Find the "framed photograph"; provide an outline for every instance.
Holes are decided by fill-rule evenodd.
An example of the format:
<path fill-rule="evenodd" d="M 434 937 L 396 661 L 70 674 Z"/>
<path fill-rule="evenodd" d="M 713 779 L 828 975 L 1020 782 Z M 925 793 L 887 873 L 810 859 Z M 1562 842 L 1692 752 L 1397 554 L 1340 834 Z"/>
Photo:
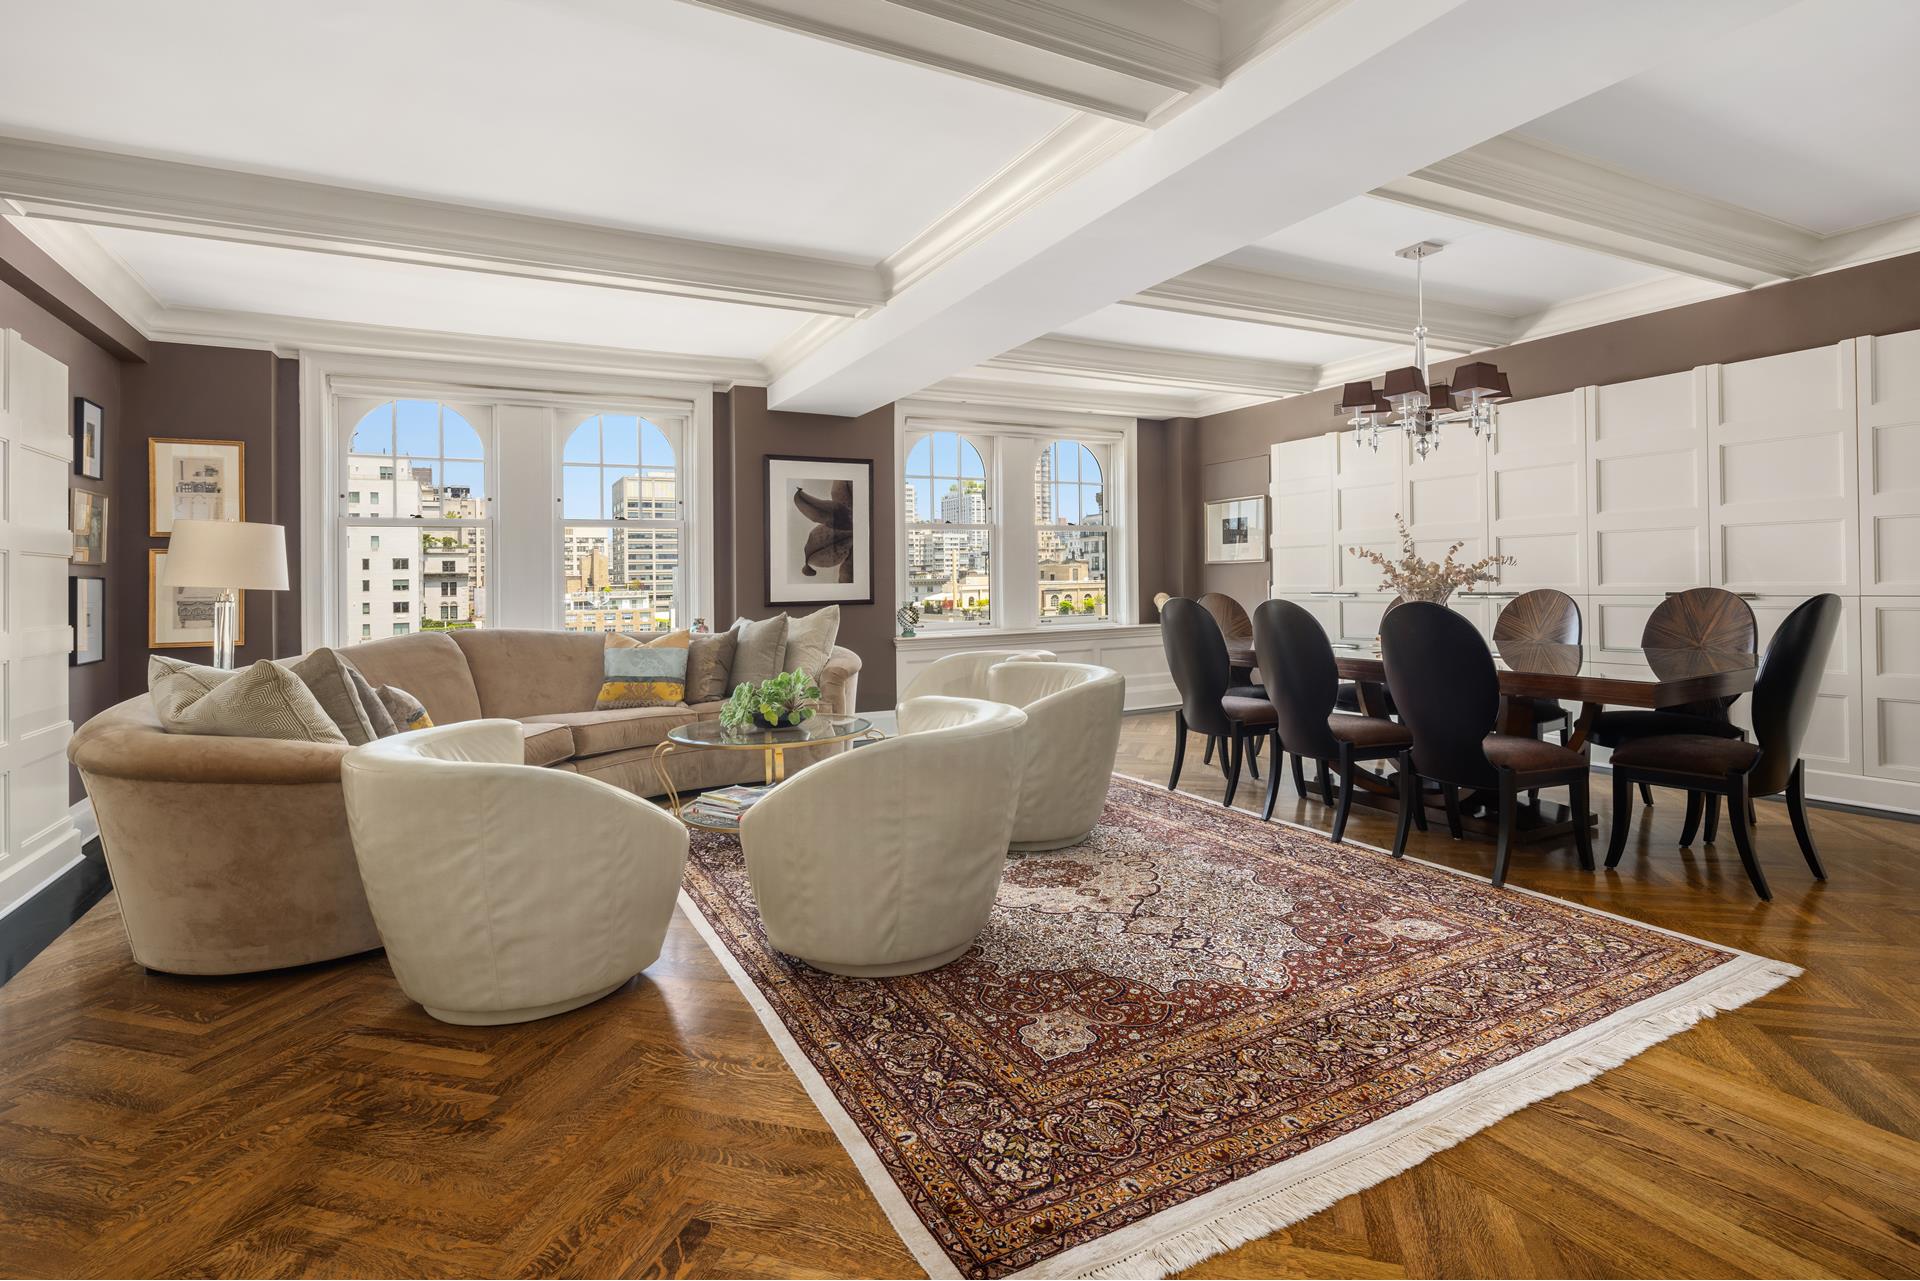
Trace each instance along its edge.
<path fill-rule="evenodd" d="M 74 636 L 74 647 L 70 654 L 70 665 L 77 666 L 102 662 L 104 658 L 104 608 L 106 579 L 98 577 L 71 577 L 70 582 L 70 621 Z"/>
<path fill-rule="evenodd" d="M 1264 562 L 1268 553 L 1266 498 L 1263 494 L 1245 497 L 1209 501 L 1204 504 L 1205 534 L 1205 562 L 1213 563 Z"/>
<path fill-rule="evenodd" d="M 73 537 L 72 562 L 77 564 L 104 565 L 107 555 L 107 523 L 108 499 L 106 495 L 73 488 L 70 492 L 70 527 Z"/>
<path fill-rule="evenodd" d="M 244 442 L 236 441 L 155 438 L 149 441 L 150 536 L 169 536 L 175 519 L 244 521 Z"/>
<path fill-rule="evenodd" d="M 160 549 L 149 549 L 148 601 L 149 607 L 148 647 L 152 649 L 210 647 L 213 641 L 213 605 L 218 593 L 215 588 L 178 588 L 162 585 L 167 553 Z M 245 592 L 236 592 L 239 604 L 235 646 L 245 644 Z"/>
<path fill-rule="evenodd" d="M 92 479 L 101 479 L 103 475 L 103 447 L 104 411 L 101 406 L 82 397 L 76 397 L 74 401 L 74 437 L 75 459 L 74 467 L 76 474 Z"/>
<path fill-rule="evenodd" d="M 765 556 L 767 601 L 771 604 L 872 603 L 875 597 L 872 576 L 872 461 L 769 455 L 765 458 L 767 511 Z"/>

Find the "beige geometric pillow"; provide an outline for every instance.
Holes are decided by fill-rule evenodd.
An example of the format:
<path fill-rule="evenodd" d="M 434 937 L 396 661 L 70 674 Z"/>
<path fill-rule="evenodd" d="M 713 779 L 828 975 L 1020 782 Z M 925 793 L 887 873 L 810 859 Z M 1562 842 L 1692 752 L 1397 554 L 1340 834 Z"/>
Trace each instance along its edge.
<path fill-rule="evenodd" d="M 264 659 L 241 671 L 231 672 L 191 664 L 158 655 L 149 656 L 149 695 L 160 723 L 170 733 L 281 739 L 345 745 L 347 739 L 302 680 L 292 670 Z"/>

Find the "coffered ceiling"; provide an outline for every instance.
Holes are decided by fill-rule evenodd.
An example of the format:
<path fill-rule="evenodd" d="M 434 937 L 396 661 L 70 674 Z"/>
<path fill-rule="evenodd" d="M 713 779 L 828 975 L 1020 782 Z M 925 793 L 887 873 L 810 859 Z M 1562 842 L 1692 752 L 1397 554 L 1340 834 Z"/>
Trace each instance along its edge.
<path fill-rule="evenodd" d="M 1920 181 L 1896 158 L 1920 153 L 1920 95 L 1903 63 L 1920 41 L 1920 11 L 1903 0 L 1562 0 L 847 0 L 460 0 L 291 6 L 209 0 L 160 7 L 126 0 L 0 1 L 0 199 L 15 222 L 153 338 L 309 348 L 411 351 L 767 384 L 776 406 L 849 414 L 913 393 L 1155 414 L 1200 413 L 1299 392 L 1402 362 L 1413 313 L 1411 269 L 1392 252 L 1420 239 L 1447 246 L 1427 264 L 1427 321 L 1436 352 L 1467 352 L 1920 248 Z"/>

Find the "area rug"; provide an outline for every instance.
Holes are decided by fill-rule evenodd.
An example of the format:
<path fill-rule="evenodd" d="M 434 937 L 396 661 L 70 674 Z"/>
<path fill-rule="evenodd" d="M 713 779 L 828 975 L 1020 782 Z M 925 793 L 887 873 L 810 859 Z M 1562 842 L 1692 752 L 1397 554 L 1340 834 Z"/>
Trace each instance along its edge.
<path fill-rule="evenodd" d="M 1011 857 L 991 920 L 974 950 L 935 972 L 876 981 L 829 976 L 772 950 L 763 935 L 737 840 L 696 831 L 682 904 L 761 1017 L 919 1262 L 932 1276 L 1160 1276 L 1287 1225 L 1397 1173 L 1530 1103 L 1580 1084 L 1708 1015 L 1751 1001 L 1798 974 L 1797 968 L 1413 860 L 1404 860 L 1125 778 L 1115 778 L 1101 826 L 1081 847 Z"/>

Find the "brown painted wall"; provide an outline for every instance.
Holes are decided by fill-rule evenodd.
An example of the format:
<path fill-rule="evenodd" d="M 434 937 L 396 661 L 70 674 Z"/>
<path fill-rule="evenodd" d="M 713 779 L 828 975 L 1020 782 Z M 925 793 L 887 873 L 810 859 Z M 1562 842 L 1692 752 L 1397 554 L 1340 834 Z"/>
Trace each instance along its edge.
<path fill-rule="evenodd" d="M 1508 374 L 1517 399 L 1532 399 L 1588 385 L 1609 384 L 1825 345 L 1858 336 L 1920 330 L 1920 254 L 1913 254 L 1481 353 L 1470 359 L 1492 361 Z M 1337 388 L 1208 417 L 1200 421 L 1200 457 L 1205 481 L 1185 493 L 1192 510 L 1220 484 L 1240 485 L 1258 478 L 1244 493 L 1264 489 L 1268 445 L 1336 429 Z M 1202 576 L 1206 590 L 1230 591 L 1251 606 L 1264 596 L 1264 564 L 1250 585 L 1241 566 L 1210 566 Z M 1448 375 L 1459 361 L 1434 366 L 1437 375 Z"/>
<path fill-rule="evenodd" d="M 765 537 L 766 533 L 765 456 L 775 454 L 871 461 L 873 465 L 872 562 L 875 602 L 870 605 L 842 605 L 839 643 L 860 655 L 863 663 L 857 699 L 862 710 L 891 709 L 896 699 L 893 604 L 897 544 L 893 405 L 888 405 L 856 418 L 768 411 L 764 388 L 738 387 L 723 398 L 728 404 L 715 414 L 716 453 L 728 460 L 716 496 L 716 529 L 725 528 L 731 540 L 731 558 L 717 549 L 721 583 L 716 591 L 725 613 L 711 622 L 723 628 L 737 616 L 765 617 L 782 608 L 808 613 L 806 606 L 776 607 L 766 601 Z"/>
<path fill-rule="evenodd" d="M 1197 595 L 1201 576 L 1201 533 L 1197 512 L 1191 512 L 1183 497 L 1199 486 L 1198 419 L 1185 418 L 1168 420 L 1139 420 L 1137 447 L 1139 482 L 1137 486 L 1139 577 L 1137 623 L 1158 623 L 1158 613 L 1152 598 L 1163 592 L 1171 596 Z"/>

